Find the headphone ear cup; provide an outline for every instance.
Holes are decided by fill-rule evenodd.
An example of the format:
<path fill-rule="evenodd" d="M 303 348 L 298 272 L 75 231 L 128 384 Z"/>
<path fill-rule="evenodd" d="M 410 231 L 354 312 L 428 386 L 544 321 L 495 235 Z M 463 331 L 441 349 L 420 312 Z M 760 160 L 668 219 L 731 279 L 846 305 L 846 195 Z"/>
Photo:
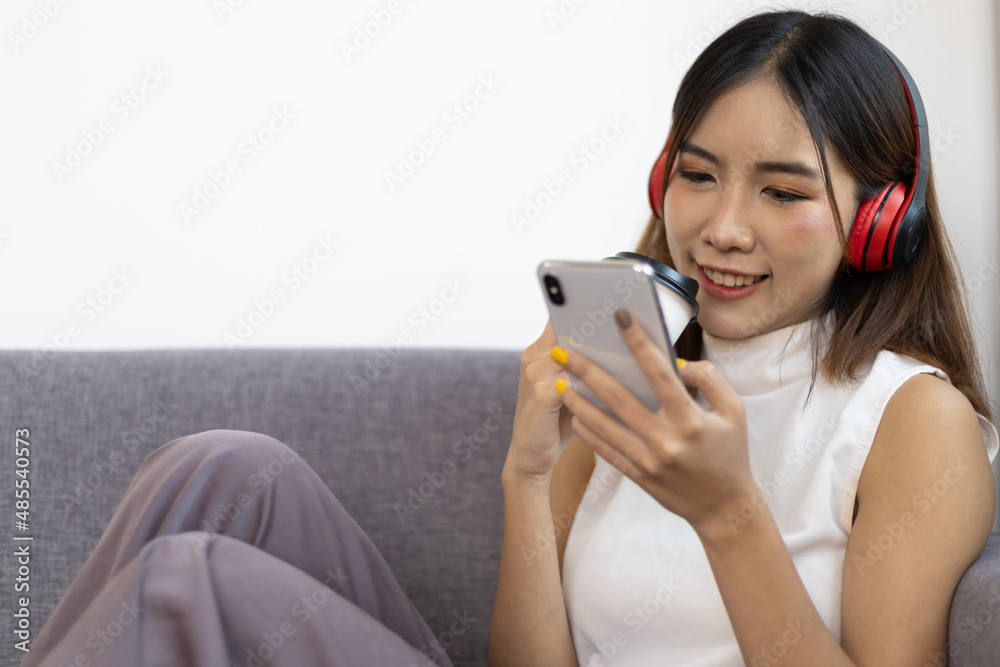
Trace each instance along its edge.
<path fill-rule="evenodd" d="M 875 271 L 889 268 L 892 258 L 886 256 L 886 250 L 893 245 L 891 234 L 902 204 L 905 200 L 906 186 L 897 180 L 888 184 L 875 196 L 862 202 L 855 219 L 848 241 L 848 256 L 851 266 L 863 271 Z"/>
<path fill-rule="evenodd" d="M 663 203 L 664 183 L 666 168 L 666 163 L 670 145 L 668 142 L 653 166 L 649 181 L 649 197 L 651 208 L 659 219 L 663 220 Z"/>
<path fill-rule="evenodd" d="M 856 215 L 848 240 L 848 259 L 851 266 L 863 271 L 864 248 L 877 204 L 885 193 L 885 188 L 877 196 L 863 200 Z"/>
<path fill-rule="evenodd" d="M 894 235 L 894 245 L 890 253 L 892 263 L 890 268 L 905 266 L 912 261 L 926 229 L 927 213 L 925 207 L 914 211 L 912 206 L 901 221 L 897 231 Z"/>

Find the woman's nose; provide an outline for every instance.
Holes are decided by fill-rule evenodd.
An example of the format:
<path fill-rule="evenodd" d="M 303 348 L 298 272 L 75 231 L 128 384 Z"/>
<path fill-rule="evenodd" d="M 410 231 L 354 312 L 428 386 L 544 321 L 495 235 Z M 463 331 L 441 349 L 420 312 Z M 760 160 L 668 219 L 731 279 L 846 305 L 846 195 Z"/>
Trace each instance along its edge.
<path fill-rule="evenodd" d="M 720 194 L 717 208 L 709 218 L 702 232 L 701 239 L 721 251 L 734 251 L 748 252 L 752 250 L 755 244 L 755 238 L 749 220 L 749 207 L 744 194 L 738 186 Z"/>

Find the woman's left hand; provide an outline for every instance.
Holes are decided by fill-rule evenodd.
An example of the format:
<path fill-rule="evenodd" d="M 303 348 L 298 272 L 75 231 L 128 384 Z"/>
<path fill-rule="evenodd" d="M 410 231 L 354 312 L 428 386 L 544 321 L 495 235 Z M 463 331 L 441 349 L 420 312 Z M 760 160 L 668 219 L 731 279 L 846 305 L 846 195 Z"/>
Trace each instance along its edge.
<path fill-rule="evenodd" d="M 630 319 L 623 310 L 616 313 L 620 332 L 659 399 L 662 408 L 653 413 L 618 381 L 581 353 L 567 352 L 564 367 L 588 386 L 624 423 L 614 420 L 567 384 L 562 395 L 565 404 L 573 414 L 572 424 L 574 432 L 599 455 L 620 470 L 665 507 L 688 521 L 699 534 L 725 523 L 727 513 L 737 511 L 742 500 L 749 500 L 759 490 L 750 470 L 745 413 L 742 400 L 712 364 L 704 361 L 678 362 L 682 370 L 679 378 L 670 360 L 659 351 L 639 324 Z M 698 389 L 710 407 L 709 411 L 702 408 L 685 389 L 685 385 Z"/>

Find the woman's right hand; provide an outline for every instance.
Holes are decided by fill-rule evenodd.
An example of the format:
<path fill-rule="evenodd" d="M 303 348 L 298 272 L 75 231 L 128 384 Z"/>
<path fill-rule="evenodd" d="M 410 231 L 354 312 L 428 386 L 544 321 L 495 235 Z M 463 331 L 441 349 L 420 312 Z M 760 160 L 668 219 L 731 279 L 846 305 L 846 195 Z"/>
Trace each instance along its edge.
<path fill-rule="evenodd" d="M 505 474 L 541 479 L 548 477 L 563 451 L 574 437 L 571 425 L 572 415 L 564 405 L 555 385 L 557 379 L 569 379 L 565 369 L 551 357 L 551 349 L 559 344 L 549 321 L 539 338 L 529 345 L 521 354 L 521 369 L 511 442 L 505 465 Z"/>

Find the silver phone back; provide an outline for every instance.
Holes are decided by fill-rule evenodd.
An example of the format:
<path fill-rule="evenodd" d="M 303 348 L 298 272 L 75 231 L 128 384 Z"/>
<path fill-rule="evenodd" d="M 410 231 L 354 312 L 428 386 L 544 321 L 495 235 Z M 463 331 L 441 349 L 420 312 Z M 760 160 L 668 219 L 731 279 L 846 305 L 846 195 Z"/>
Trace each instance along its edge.
<path fill-rule="evenodd" d="M 626 261 L 582 262 L 560 261 L 547 261 L 540 264 L 537 272 L 552 324 L 560 346 L 583 354 L 621 382 L 652 412 L 660 408 L 659 400 L 631 352 L 622 338 L 613 316 L 618 307 L 626 309 L 634 321 L 639 323 L 658 347 L 676 366 L 658 299 L 652 273 L 647 265 Z M 571 376 L 574 388 L 609 415 L 616 416 L 580 379 Z M 564 301 L 562 305 L 554 304 L 545 281 L 545 275 L 554 276 L 559 283 Z"/>

